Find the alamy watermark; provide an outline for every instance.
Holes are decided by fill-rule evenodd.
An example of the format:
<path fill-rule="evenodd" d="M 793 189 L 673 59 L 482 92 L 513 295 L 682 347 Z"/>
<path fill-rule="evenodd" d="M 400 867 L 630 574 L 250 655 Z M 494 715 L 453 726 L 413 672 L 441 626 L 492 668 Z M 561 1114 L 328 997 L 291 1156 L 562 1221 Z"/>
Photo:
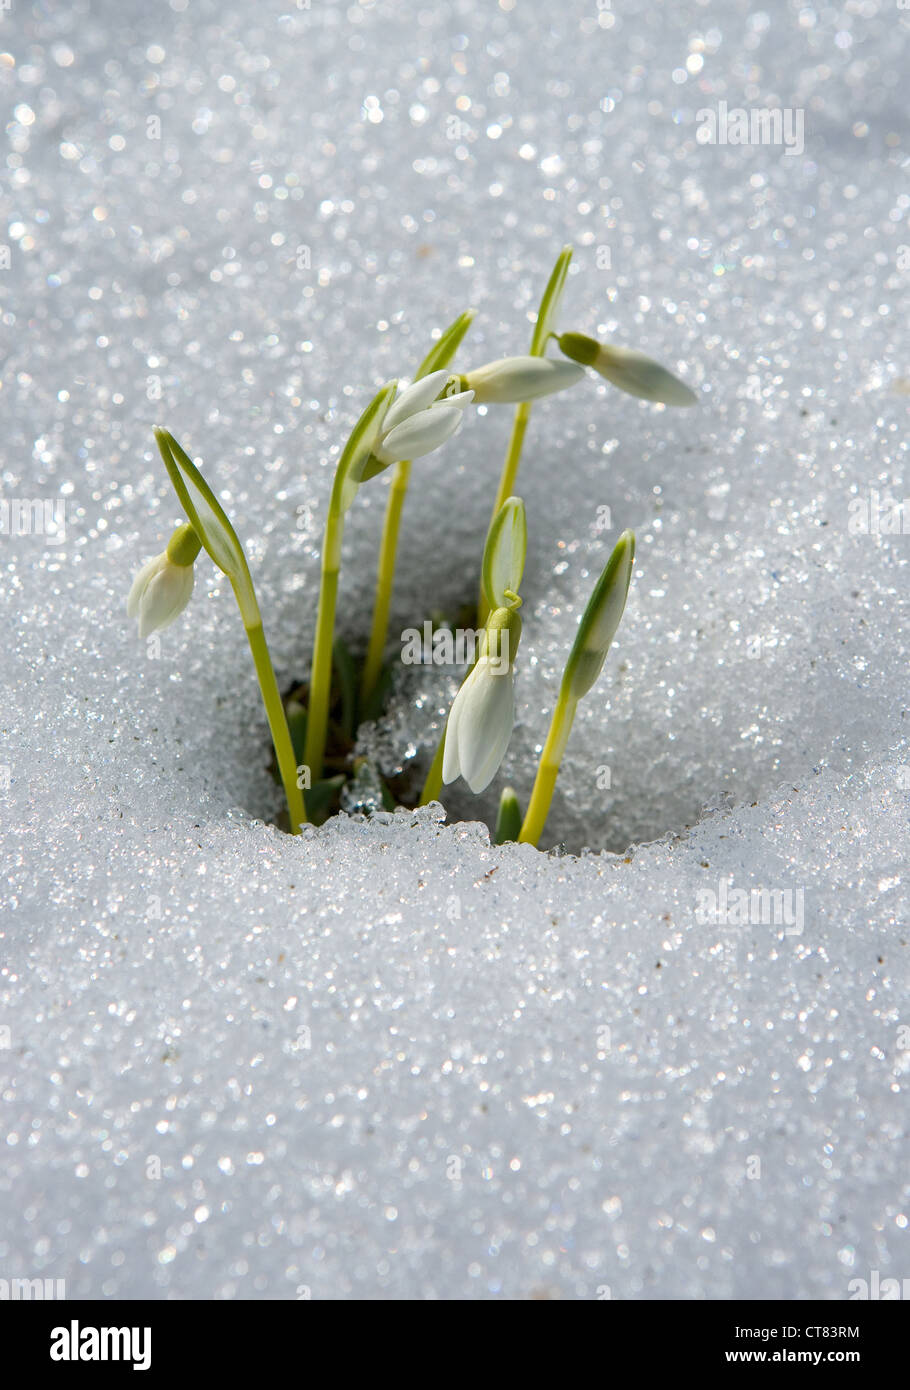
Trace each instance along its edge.
<path fill-rule="evenodd" d="M 38 1278 L 16 1278 L 10 1279 L 0 1278 L 0 1301 L 60 1301 L 66 1298 L 66 1279 Z"/>
<path fill-rule="evenodd" d="M 910 534 L 910 499 L 897 500 L 886 493 L 883 497 L 878 489 L 870 488 L 868 496 L 851 498 L 848 507 L 849 514 L 848 531 L 850 535 L 862 534 L 903 535 Z"/>
<path fill-rule="evenodd" d="M 27 536 L 42 536 L 48 545 L 56 545 L 64 543 L 66 536 L 65 498 L 55 498 L 13 499 L 0 498 L 0 537 L 17 538 Z"/>
<path fill-rule="evenodd" d="M 716 887 L 699 890 L 695 916 L 698 924 L 755 925 L 775 926 L 782 929 L 786 936 L 797 936 L 803 933 L 805 888 L 781 888 L 773 889 L 755 888 L 748 890 L 732 887 L 732 878 L 721 878 Z"/>
<path fill-rule="evenodd" d="M 878 1270 L 871 1270 L 869 1280 L 858 1278 L 851 1280 L 848 1285 L 848 1300 L 853 1301 L 887 1301 L 910 1300 L 910 1278 L 887 1277 L 882 1279 Z"/>
<path fill-rule="evenodd" d="M 408 628 L 401 632 L 402 651 L 400 660 L 406 665 L 464 666 L 473 663 L 479 656 L 486 629 L 434 628 L 432 622 L 427 619 L 422 629 Z M 503 629 L 498 635 L 490 659 L 492 674 L 509 674 L 509 632 Z"/>
<path fill-rule="evenodd" d="M 764 145 L 783 146 L 785 155 L 801 155 L 804 149 L 804 108 L 729 108 L 726 101 L 721 100 L 715 108 L 701 108 L 696 113 L 696 141 L 700 144 L 735 145 Z"/>

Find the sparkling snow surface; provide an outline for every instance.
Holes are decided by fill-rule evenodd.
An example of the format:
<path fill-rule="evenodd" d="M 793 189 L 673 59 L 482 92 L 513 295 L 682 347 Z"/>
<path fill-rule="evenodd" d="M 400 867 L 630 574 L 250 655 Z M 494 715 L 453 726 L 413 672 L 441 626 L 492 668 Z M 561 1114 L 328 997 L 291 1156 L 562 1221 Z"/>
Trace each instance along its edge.
<path fill-rule="evenodd" d="M 0 18 L 4 122 L 2 500 L 65 501 L 65 536 L 0 535 L 3 610 L 0 796 L 5 852 L 0 979 L 0 1278 L 65 1278 L 68 1297 L 845 1298 L 852 1278 L 910 1276 L 907 669 L 910 535 L 857 529 L 874 491 L 882 501 L 907 496 L 910 246 L 906 58 L 910 13 L 888 0 L 821 5 L 500 0 L 391 4 L 76 1 L 48 6 L 17 1 Z M 542 285 L 563 242 L 577 248 L 560 324 L 644 349 L 699 392 L 698 410 L 670 411 L 626 397 L 595 377 L 534 407 L 520 483 L 530 525 L 515 734 L 503 771 L 479 802 L 460 789 L 423 813 L 336 820 L 296 841 L 267 824 L 279 808 L 259 696 L 231 590 L 206 561 L 189 612 L 147 649 L 122 611 L 132 576 L 182 518 L 150 435 L 162 421 L 202 464 L 245 539 L 281 684 L 306 675 L 315 615 L 321 530 L 337 450 L 382 381 L 411 373 L 437 331 L 469 304 L 479 309 L 459 366 L 526 350 Z M 412 471 L 391 633 L 469 600 L 512 411 L 492 406 Z M 490 845 L 486 826 L 507 781 L 526 799 L 574 626 L 611 544 L 626 525 L 638 533 L 638 562 L 626 617 L 599 683 L 580 709 L 546 832 L 565 854 Z M 363 737 L 388 765 L 426 757 L 458 674 L 402 669 L 388 721 Z M 340 628 L 362 650 L 388 475 L 365 487 L 348 516 Z M 804 113 L 804 150 L 697 142 L 697 112 L 719 104 Z M 706 921 L 701 893 L 774 890 L 792 918 Z"/>

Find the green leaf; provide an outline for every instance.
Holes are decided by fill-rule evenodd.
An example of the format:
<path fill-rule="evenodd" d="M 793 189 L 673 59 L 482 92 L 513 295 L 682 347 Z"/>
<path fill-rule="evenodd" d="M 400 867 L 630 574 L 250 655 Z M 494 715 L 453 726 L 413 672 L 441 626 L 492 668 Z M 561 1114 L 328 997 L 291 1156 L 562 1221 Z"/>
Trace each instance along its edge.
<path fill-rule="evenodd" d="M 509 606 L 512 601 L 507 598 L 506 591 L 517 594 L 522 580 L 527 548 L 527 528 L 524 504 L 520 498 L 509 497 L 492 521 L 485 545 L 482 570 L 482 579 L 485 597 L 491 610 Z"/>
<path fill-rule="evenodd" d="M 512 787 L 507 787 L 502 790 L 494 834 L 494 843 L 498 845 L 508 842 L 518 840 L 522 822 L 522 815 L 517 795 Z"/>
<path fill-rule="evenodd" d="M 382 473 L 391 465 L 375 456 L 371 454 L 361 474 L 360 481 L 361 485 Z"/>
<path fill-rule="evenodd" d="M 298 767 L 304 763 L 304 756 L 307 716 L 306 707 L 294 697 L 286 702 L 285 711 L 296 763 Z"/>
<path fill-rule="evenodd" d="M 348 510 L 366 476 L 365 471 L 371 459 L 373 449 L 379 438 L 384 417 L 397 391 L 397 381 L 392 381 L 380 390 L 362 414 L 351 433 L 341 457 L 336 471 L 331 502 L 333 508 L 343 513 Z M 373 477 L 380 468 L 368 475 Z"/>
<path fill-rule="evenodd" d="M 470 310 L 462 314 L 449 325 L 424 359 L 416 373 L 415 380 L 431 374 L 433 372 L 448 367 L 472 323 L 476 311 Z"/>
<path fill-rule="evenodd" d="M 554 325 L 559 312 L 563 292 L 574 248 L 568 245 L 563 247 L 552 272 L 541 301 L 530 349 L 530 356 L 545 356 L 548 336 L 554 329 Z"/>
<path fill-rule="evenodd" d="M 563 677 L 561 689 L 573 702 L 585 695 L 598 677 L 623 614 L 634 564 L 635 540 L 633 533 L 628 529 L 622 533 L 596 585 L 582 617 Z"/>

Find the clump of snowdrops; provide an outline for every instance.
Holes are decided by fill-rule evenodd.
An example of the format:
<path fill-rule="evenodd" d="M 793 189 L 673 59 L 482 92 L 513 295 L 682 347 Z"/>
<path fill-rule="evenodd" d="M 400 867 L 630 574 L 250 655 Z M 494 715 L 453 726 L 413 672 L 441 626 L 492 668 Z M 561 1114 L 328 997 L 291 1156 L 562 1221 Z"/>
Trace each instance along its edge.
<path fill-rule="evenodd" d="M 308 683 L 282 698 L 274 673 L 249 566 L 235 529 L 202 473 L 167 429 L 155 429 L 157 445 L 187 520 L 174 531 L 164 551 L 139 570 L 126 603 L 142 638 L 174 622 L 191 600 L 195 565 L 203 551 L 231 582 L 248 640 L 274 746 L 275 767 L 286 794 L 289 829 L 295 835 L 306 821 L 323 819 L 356 769 L 350 752 L 358 722 L 381 714 L 391 674 L 386 662 L 389 617 L 402 512 L 414 462 L 445 446 L 477 404 L 515 405 L 513 425 L 482 554 L 477 613 L 477 642 L 470 668 L 454 699 L 418 802 L 426 805 L 460 777 L 475 795 L 487 789 L 505 758 L 514 723 L 514 677 L 522 632 L 520 591 L 527 553 L 527 515 L 515 488 L 533 400 L 579 386 L 589 368 L 628 394 L 672 406 L 693 406 L 697 397 L 680 379 L 641 352 L 554 329 L 572 254 L 567 246 L 559 256 L 544 293 L 528 353 L 458 371 L 454 366 L 474 315 L 462 313 L 436 341 L 408 386 L 390 381 L 371 399 L 353 429 L 337 465 L 324 528 L 315 637 Z M 633 532 L 624 531 L 609 555 L 574 634 L 525 814 L 512 788 L 502 789 L 495 838 L 537 844 L 542 834 L 577 706 L 597 680 L 623 614 L 633 569 L 635 546 Z M 389 468 L 393 471 L 380 546 L 372 621 L 365 655 L 359 666 L 335 635 L 345 517 L 362 487 Z M 396 804 L 385 786 L 385 805 Z"/>

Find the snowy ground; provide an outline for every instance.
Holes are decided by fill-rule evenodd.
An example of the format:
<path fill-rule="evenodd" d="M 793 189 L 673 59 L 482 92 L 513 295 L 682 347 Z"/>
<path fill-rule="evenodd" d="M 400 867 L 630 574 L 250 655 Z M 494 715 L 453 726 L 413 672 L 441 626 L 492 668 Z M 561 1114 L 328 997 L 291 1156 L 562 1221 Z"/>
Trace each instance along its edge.
<path fill-rule="evenodd" d="M 15 3 L 0 19 L 0 73 L 6 125 L 2 499 L 65 499 L 65 538 L 1 535 L 3 622 L 0 788 L 6 867 L 0 964 L 0 1278 L 66 1278 L 68 1297 L 847 1297 L 850 1280 L 910 1276 L 908 902 L 907 591 L 910 538 L 875 525 L 871 500 L 906 496 L 910 251 L 905 58 L 910 15 L 888 0 L 825 6 L 615 2 L 400 4 Z M 563 242 L 577 247 L 561 324 L 640 347 L 687 376 L 701 407 L 677 413 L 637 402 L 594 380 L 535 409 L 521 481 L 530 527 L 516 737 L 490 796 L 369 822 L 340 819 L 295 841 L 266 824 L 278 808 L 258 694 L 232 596 L 202 565 L 192 609 L 148 651 L 121 611 L 131 576 L 180 518 L 150 434 L 163 421 L 204 464 L 247 542 L 280 680 L 305 674 L 314 621 L 321 526 L 338 445 L 374 389 L 422 358 L 433 333 L 469 304 L 479 309 L 463 364 L 524 350 L 542 284 Z M 469 598 L 510 417 L 494 407 L 413 472 L 392 631 Z M 526 797 L 566 651 L 592 581 L 622 527 L 636 529 L 639 560 L 627 615 L 599 686 L 579 712 L 548 832 L 580 856 L 490 845 L 484 825 L 506 780 Z M 365 488 L 351 513 L 342 578 L 342 631 L 363 643 L 386 479 Z M 697 113 L 719 104 L 804 112 L 804 150 L 698 143 Z M 381 746 L 427 745 L 453 681 L 404 674 Z M 704 895 L 762 888 L 785 894 L 792 923 L 705 920 Z"/>

